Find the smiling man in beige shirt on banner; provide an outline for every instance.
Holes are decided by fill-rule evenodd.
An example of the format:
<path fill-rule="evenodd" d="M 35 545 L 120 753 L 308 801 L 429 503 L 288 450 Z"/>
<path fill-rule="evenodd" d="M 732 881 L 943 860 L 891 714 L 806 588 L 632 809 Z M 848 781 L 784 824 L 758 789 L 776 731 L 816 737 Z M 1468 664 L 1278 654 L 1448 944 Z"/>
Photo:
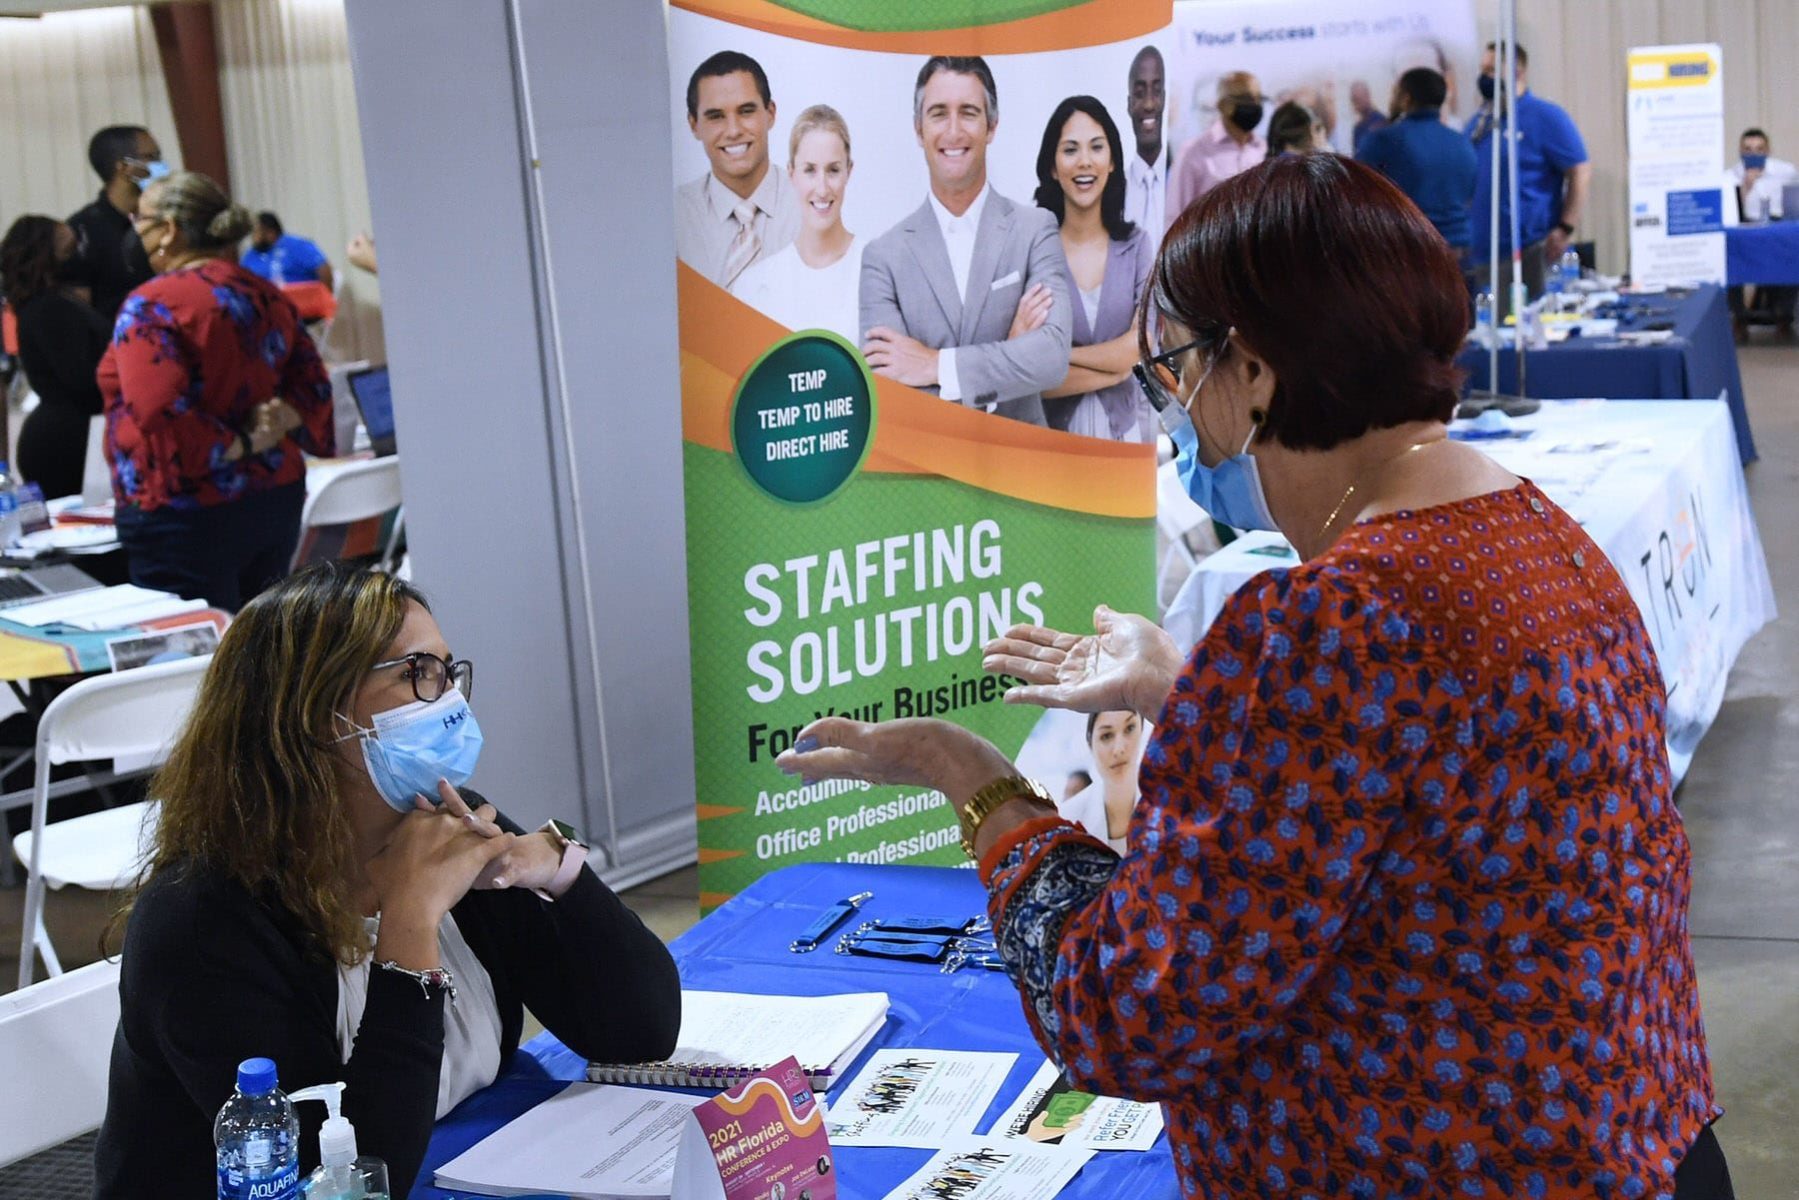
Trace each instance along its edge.
<path fill-rule="evenodd" d="M 784 249 L 795 240 L 799 226 L 799 207 L 783 171 L 771 169 L 767 144 L 777 114 L 766 75 L 755 59 L 734 51 L 722 51 L 703 61 L 690 78 L 687 91 L 689 129 L 707 152 L 709 172 L 677 189 L 675 220 L 678 258 L 714 282 L 727 289 L 747 267 Z"/>

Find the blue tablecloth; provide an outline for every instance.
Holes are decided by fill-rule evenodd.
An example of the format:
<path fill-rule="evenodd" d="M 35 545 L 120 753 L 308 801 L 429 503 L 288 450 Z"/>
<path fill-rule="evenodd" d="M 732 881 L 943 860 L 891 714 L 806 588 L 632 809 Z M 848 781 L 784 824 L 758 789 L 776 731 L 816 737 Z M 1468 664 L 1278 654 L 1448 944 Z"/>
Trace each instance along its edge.
<path fill-rule="evenodd" d="M 684 987 L 769 994 L 818 995 L 858 991 L 886 991 L 892 1000 L 888 1023 L 869 1050 L 885 1046 L 1019 1052 L 1020 1058 L 982 1121 L 985 1130 L 1021 1091 L 1045 1057 L 1029 1034 L 1014 985 L 1002 974 L 970 970 L 947 976 L 929 964 L 887 962 L 835 955 L 828 948 L 805 955 L 790 954 L 786 945 L 829 903 L 864 890 L 875 893 L 857 919 L 902 915 L 974 915 L 985 911 L 985 893 L 973 871 L 921 867 L 805 863 L 763 877 L 673 943 Z M 428 1185 L 434 1169 L 583 1074 L 584 1063 L 546 1032 L 524 1047 L 500 1079 L 450 1113 L 435 1130 L 413 1200 L 439 1200 L 456 1195 Z M 1165 1134 L 1151 1151 L 1097 1154 L 1070 1186 L 1070 1194 L 1151 1200 L 1180 1194 Z M 878 1200 L 926 1162 L 929 1150 L 849 1147 L 839 1151 L 839 1194 L 849 1200 Z"/>
<path fill-rule="evenodd" d="M 1734 227 L 1725 230 L 1727 258 L 1726 262 L 1728 283 L 1733 286 L 1748 284 L 1779 285 L 1799 285 L 1799 220 L 1786 220 L 1763 225 Z"/>
<path fill-rule="evenodd" d="M 1682 294 L 1627 296 L 1618 329 L 1628 332 L 1664 326 L 1671 328 L 1672 339 L 1657 345 L 1633 345 L 1613 339 L 1573 338 L 1527 354 L 1527 392 L 1538 399 L 1713 399 L 1726 392 L 1741 462 L 1746 464 L 1758 458 L 1746 410 L 1727 299 L 1723 288 L 1707 284 Z M 1458 357 L 1473 389 L 1487 390 L 1487 351 L 1470 349 Z M 1499 385 L 1502 392 L 1517 392 L 1516 354 L 1503 348 L 1499 357 Z"/>

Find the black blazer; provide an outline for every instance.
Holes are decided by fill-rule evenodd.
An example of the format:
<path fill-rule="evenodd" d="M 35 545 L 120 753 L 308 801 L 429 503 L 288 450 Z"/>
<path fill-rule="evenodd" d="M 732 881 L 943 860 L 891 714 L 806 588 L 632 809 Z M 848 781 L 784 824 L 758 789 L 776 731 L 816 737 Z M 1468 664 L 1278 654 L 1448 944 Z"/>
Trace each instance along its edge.
<path fill-rule="evenodd" d="M 213 1119 L 234 1090 L 237 1063 L 259 1055 L 275 1060 L 283 1091 L 341 1079 L 347 1084 L 343 1113 L 356 1128 L 359 1152 L 380 1157 L 388 1165 L 393 1196 L 409 1194 L 433 1129 L 444 1038 L 444 996 L 397 972 L 371 970 L 365 1011 L 348 1064 L 342 1060 L 336 1030 L 337 964 L 303 944 L 291 915 L 260 900 L 216 870 L 197 864 L 156 873 L 143 888 L 130 915 L 122 952 L 121 1015 L 111 1058 L 108 1105 L 96 1148 L 96 1196 L 102 1200 L 189 1200 L 216 1192 Z M 569 1048 L 591 1060 L 632 1062 L 664 1059 L 675 1047 L 680 1017 L 680 984 L 669 950 L 590 870 L 585 868 L 565 895 L 549 903 L 523 890 L 471 891 L 451 910 L 465 939 L 491 976 L 502 1025 L 502 1064 L 510 1060 L 519 1043 L 524 1005 Z M 322 1105 L 299 1105 L 302 1177 L 317 1165 Z"/>

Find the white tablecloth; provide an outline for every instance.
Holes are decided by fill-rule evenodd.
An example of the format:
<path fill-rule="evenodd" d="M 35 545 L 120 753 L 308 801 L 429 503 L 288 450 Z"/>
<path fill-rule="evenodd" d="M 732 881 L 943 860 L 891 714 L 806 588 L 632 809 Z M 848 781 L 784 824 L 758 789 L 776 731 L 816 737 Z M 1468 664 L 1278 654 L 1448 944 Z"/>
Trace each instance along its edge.
<path fill-rule="evenodd" d="M 1694 750 L 1720 708 L 1729 670 L 1745 642 L 1775 615 L 1775 600 L 1737 454 L 1728 409 L 1721 401 L 1601 401 L 1544 401 L 1541 411 L 1512 423 L 1528 437 L 1474 443 L 1513 472 L 1531 479 L 1575 517 L 1614 562 L 1638 605 L 1659 659 L 1668 691 L 1667 728 L 1670 761 L 1676 781 L 1683 777 Z M 1189 576 L 1165 615 L 1164 625 L 1187 650 L 1197 643 L 1232 593 L 1261 571 L 1295 563 L 1296 557 L 1279 534 L 1250 533 L 1206 559 Z"/>

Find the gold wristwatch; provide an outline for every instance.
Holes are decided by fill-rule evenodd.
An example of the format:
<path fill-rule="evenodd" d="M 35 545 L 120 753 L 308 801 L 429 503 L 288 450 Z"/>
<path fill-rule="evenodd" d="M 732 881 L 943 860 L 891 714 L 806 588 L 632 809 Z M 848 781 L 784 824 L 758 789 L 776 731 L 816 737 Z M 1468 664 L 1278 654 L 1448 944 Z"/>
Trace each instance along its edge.
<path fill-rule="evenodd" d="M 960 814 L 963 848 L 970 859 L 978 861 L 975 841 L 980 825 L 993 811 L 1011 799 L 1032 800 L 1055 811 L 1054 800 L 1040 784 L 1033 780 L 1020 776 L 1010 776 L 996 780 L 977 791 Z"/>

